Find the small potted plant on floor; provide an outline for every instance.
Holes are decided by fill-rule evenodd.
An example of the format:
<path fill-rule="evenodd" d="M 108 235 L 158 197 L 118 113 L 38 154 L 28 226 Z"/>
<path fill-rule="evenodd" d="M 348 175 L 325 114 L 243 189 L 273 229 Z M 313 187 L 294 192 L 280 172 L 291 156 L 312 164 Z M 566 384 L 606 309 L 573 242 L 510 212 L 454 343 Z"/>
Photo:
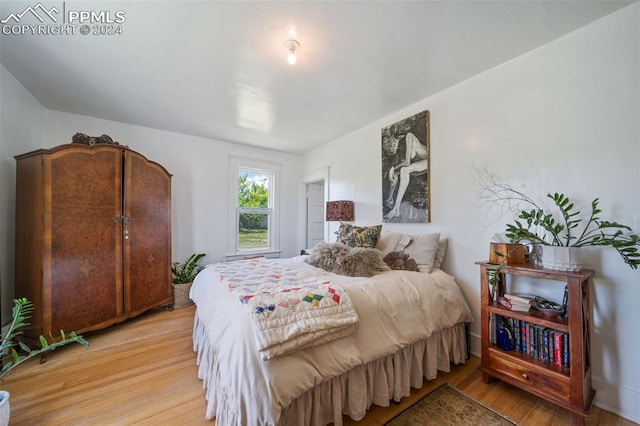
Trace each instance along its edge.
<path fill-rule="evenodd" d="M 62 330 L 60 330 L 60 339 L 56 341 L 52 337 L 51 342 L 41 335 L 39 339 L 42 348 L 36 349 L 32 349 L 24 343 L 20 341 L 16 341 L 16 338 L 22 334 L 21 328 L 29 325 L 28 321 L 34 308 L 32 302 L 25 298 L 14 299 L 14 306 L 12 312 L 12 320 L 6 333 L 1 342 L 0 351 L 0 356 L 2 356 L 2 367 L 0 371 L 0 381 L 11 371 L 19 365 L 30 359 L 70 343 L 79 343 L 85 346 L 89 346 L 89 344 L 82 336 L 72 332 L 68 335 Z M 10 414 L 9 393 L 5 391 L 0 390 L 0 426 L 7 426 Z"/>
<path fill-rule="evenodd" d="M 173 308 L 176 309 L 184 308 L 193 304 L 189 297 L 190 289 L 194 279 L 198 272 L 198 261 L 206 255 L 202 253 L 197 254 L 193 253 L 188 259 L 183 262 L 176 262 L 172 263 L 172 283 L 174 291 L 174 303 Z"/>

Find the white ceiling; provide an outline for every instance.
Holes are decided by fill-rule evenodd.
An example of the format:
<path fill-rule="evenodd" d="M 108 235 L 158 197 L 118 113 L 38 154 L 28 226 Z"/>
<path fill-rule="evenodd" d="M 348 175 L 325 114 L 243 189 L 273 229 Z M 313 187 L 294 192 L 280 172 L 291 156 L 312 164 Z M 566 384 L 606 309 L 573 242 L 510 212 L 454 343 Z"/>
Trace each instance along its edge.
<path fill-rule="evenodd" d="M 71 11 L 108 11 L 114 18 L 116 11 L 125 11 L 121 35 L 81 35 L 77 27 L 74 35 L 0 35 L 0 61 L 48 109 L 52 109 L 214 139 L 300 153 L 350 132 L 574 30 L 634 1 L 519 1 L 408 1 L 295 2 L 143 1 L 41 1 L 46 8 L 57 7 L 60 19 Z M 285 44 L 291 24 L 298 28 L 298 64 L 287 65 Z M 37 5 L 37 1 L 1 1 L 0 20 Z M 33 15 L 23 15 L 19 24 L 39 24 Z"/>

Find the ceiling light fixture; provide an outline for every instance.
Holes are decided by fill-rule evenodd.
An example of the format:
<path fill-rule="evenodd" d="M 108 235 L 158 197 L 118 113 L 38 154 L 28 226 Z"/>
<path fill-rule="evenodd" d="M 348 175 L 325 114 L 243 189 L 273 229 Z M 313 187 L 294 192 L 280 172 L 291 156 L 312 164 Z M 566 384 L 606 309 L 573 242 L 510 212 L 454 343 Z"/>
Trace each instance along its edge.
<path fill-rule="evenodd" d="M 290 65 L 294 65 L 295 64 L 297 60 L 296 53 L 295 54 L 296 49 L 300 48 L 300 44 L 297 40 L 290 39 L 285 42 L 285 47 L 286 47 L 288 51 L 287 60 Z"/>

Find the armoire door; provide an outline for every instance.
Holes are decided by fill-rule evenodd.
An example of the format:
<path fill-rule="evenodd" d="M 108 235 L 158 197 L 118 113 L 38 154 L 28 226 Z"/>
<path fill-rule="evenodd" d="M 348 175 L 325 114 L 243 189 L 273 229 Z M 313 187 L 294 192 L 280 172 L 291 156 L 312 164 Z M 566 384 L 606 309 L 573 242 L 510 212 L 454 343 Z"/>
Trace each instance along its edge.
<path fill-rule="evenodd" d="M 43 157 L 44 194 L 43 295 L 43 325 L 51 323 L 51 330 L 41 330 L 46 336 L 50 331 L 56 336 L 61 328 L 67 331 L 80 330 L 110 323 L 123 313 L 122 247 L 121 228 L 113 221 L 122 212 L 122 150 L 111 146 L 88 148 L 80 146 L 57 151 Z"/>
<path fill-rule="evenodd" d="M 171 302 L 173 297 L 171 282 L 171 176 L 161 165 L 148 160 L 143 156 L 132 151 L 125 151 L 124 214 L 124 243 L 124 299 L 126 315 L 134 315 L 149 308 Z"/>

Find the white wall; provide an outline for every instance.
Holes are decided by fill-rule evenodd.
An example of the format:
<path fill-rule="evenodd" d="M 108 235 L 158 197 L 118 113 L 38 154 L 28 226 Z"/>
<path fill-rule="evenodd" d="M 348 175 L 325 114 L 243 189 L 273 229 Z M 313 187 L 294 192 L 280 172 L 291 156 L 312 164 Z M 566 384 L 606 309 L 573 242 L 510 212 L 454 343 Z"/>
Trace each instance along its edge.
<path fill-rule="evenodd" d="M 172 175 L 172 251 L 174 260 L 182 260 L 195 251 L 208 254 L 202 261 L 209 262 L 224 260 L 227 253 L 227 228 L 233 224 L 228 223 L 227 205 L 229 185 L 228 160 L 230 155 L 281 164 L 280 207 L 281 211 L 280 242 L 283 257 L 295 256 L 300 250 L 297 237 L 297 209 L 300 173 L 298 156 L 164 131 L 73 114 L 33 107 L 29 102 L 20 99 L 12 93 L 5 98 L 5 89 L 3 84 L 2 98 L 3 104 L 2 119 L 11 125 L 6 135 L 3 126 L 2 141 L 2 207 L 1 232 L 3 244 L 1 257 L 4 324 L 9 319 L 13 289 L 13 258 L 15 191 L 15 164 L 14 155 L 40 148 L 48 148 L 70 142 L 73 135 L 80 132 L 94 136 L 105 134 L 165 167 Z M 5 100 L 9 104 L 18 99 L 24 106 L 4 110 Z M 20 86 L 13 91 L 29 100 L 34 98 Z M 18 84 L 10 73 L 3 68 L 3 78 Z"/>
<path fill-rule="evenodd" d="M 543 197 L 548 192 L 564 192 L 586 210 L 594 197 L 600 197 L 604 218 L 630 225 L 640 234 L 640 119 L 640 4 L 636 3 L 575 32 L 455 86 L 304 155 L 305 172 L 329 167 L 331 199 L 354 199 L 356 225 L 377 224 L 382 222 L 380 128 L 425 109 L 431 112 L 431 182 L 432 222 L 428 224 L 385 224 L 383 229 L 412 233 L 439 232 L 450 238 L 445 268 L 456 277 L 474 313 L 472 350 L 479 353 L 479 269 L 473 262 L 488 259 L 490 237 L 503 230 L 510 217 L 499 220 L 486 214 L 478 199 L 473 169 L 486 167 L 509 179 L 513 185 Z M 640 350 L 639 327 L 640 272 L 625 265 L 614 249 L 587 249 L 583 259 L 588 267 L 597 270 L 592 293 L 592 363 L 597 405 L 640 422 Z M 547 283 L 550 292 L 556 291 L 560 300 L 564 285 Z"/>
<path fill-rule="evenodd" d="M 15 213 L 15 161 L 13 157 L 23 152 L 39 148 L 43 132 L 45 109 L 15 78 L 4 66 L 0 65 L 0 90 L 2 95 L 0 99 L 0 284 L 0 309 L 2 313 L 0 324 L 5 324 L 10 320 L 13 295 L 14 269 L 13 265 L 14 261 L 15 240 L 14 235 Z"/>

